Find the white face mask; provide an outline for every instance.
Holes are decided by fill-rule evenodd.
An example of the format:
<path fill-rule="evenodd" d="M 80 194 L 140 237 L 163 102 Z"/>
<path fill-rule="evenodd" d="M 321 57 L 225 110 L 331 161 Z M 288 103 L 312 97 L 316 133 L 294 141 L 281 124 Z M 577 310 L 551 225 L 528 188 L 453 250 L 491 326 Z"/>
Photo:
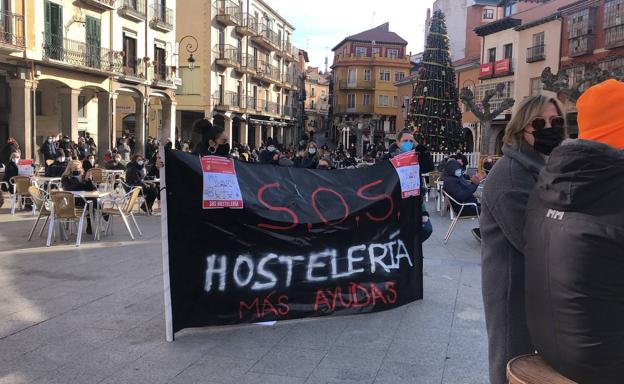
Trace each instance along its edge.
<path fill-rule="evenodd" d="M 308 154 L 314 155 L 316 152 L 317 151 L 316 148 L 309 148 L 308 152 L 310 153 Z"/>
<path fill-rule="evenodd" d="M 114 161 L 116 162 L 120 162 L 121 160 L 121 158 L 115 158 Z"/>
<path fill-rule="evenodd" d="M 144 161 L 143 160 L 139 160 L 138 162 L 137 160 L 137 164 L 140 166 L 143 166 L 144 165 Z"/>
<path fill-rule="evenodd" d="M 20 160 L 19 156 L 18 158 L 14 158 L 13 161 L 16 165 Z"/>
<path fill-rule="evenodd" d="M 276 148 L 277 147 L 270 145 L 272 146 L 268 146 L 267 149 L 269 152 L 274 152 Z"/>
<path fill-rule="evenodd" d="M 95 161 L 94 159 L 89 159 L 89 163 L 92 165 L 94 165 Z"/>
<path fill-rule="evenodd" d="M 65 158 L 64 157 L 61 157 L 57 158 L 57 161 L 63 163 L 61 162 L 65 162 Z"/>

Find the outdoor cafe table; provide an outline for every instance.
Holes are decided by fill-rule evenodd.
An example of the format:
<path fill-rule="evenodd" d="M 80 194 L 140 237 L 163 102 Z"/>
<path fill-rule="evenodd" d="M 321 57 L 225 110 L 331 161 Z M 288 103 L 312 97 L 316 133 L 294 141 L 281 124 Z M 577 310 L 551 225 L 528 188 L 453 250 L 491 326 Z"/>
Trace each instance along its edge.
<path fill-rule="evenodd" d="M 68 191 L 77 196 L 81 196 L 91 203 L 88 208 L 90 217 L 92 222 L 94 240 L 99 240 L 100 238 L 101 199 L 111 195 L 111 192 L 91 191 Z M 93 201 L 97 202 L 97 204 L 93 204 Z M 97 218 L 95 215 L 97 210 Z"/>
<path fill-rule="evenodd" d="M 33 180 L 34 181 L 36 186 L 47 184 L 47 189 L 49 193 L 50 187 L 51 185 L 55 184 L 59 185 L 61 181 L 61 177 L 55 177 L 35 176 L 31 176 L 31 180 Z"/>

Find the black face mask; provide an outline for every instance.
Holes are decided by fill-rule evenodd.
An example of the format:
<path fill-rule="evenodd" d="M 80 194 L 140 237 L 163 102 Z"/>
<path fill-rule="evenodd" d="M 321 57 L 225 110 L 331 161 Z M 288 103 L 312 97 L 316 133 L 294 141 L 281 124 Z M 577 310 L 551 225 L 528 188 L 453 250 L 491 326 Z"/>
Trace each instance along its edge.
<path fill-rule="evenodd" d="M 224 143 L 226 144 L 219 144 L 215 150 L 214 154 L 218 156 L 222 156 L 225 157 L 229 155 L 230 151 L 230 147 L 229 143 Z"/>
<path fill-rule="evenodd" d="M 534 131 L 533 135 L 535 139 L 535 142 L 533 146 L 535 150 L 545 155 L 549 156 L 556 147 L 559 146 L 564 139 L 564 131 L 563 127 L 553 127 L 551 128 L 543 129 Z"/>

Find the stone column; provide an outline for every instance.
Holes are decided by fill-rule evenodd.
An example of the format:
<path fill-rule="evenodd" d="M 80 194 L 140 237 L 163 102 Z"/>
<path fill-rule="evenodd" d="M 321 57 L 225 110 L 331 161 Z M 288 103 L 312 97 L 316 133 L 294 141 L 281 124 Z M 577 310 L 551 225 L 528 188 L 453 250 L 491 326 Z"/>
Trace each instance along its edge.
<path fill-rule="evenodd" d="M 34 139 L 32 129 L 33 120 L 32 101 L 32 92 L 36 85 L 33 81 L 20 79 L 10 79 L 9 83 L 11 90 L 11 110 L 9 132 L 9 136 L 16 139 L 20 147 L 22 154 L 22 158 L 29 159 L 33 159 L 36 155 L 33 151 Z"/>
<path fill-rule="evenodd" d="M 275 139 L 274 134 L 275 133 L 274 128 L 272 125 L 269 125 L 267 131 L 267 138 L 270 137 L 274 139 Z"/>
<path fill-rule="evenodd" d="M 111 122 L 114 121 L 114 116 L 111 108 L 112 104 L 111 95 L 107 92 L 97 92 L 98 106 L 98 112 L 97 141 L 98 151 L 97 155 L 98 161 L 102 165 L 104 155 L 107 150 L 112 148 L 111 137 Z"/>
<path fill-rule="evenodd" d="M 247 144 L 249 143 L 248 136 L 248 131 L 247 122 L 243 121 L 240 121 L 239 133 L 240 143 L 243 144 Z"/>
<path fill-rule="evenodd" d="M 80 90 L 69 88 L 60 88 L 61 100 L 61 128 L 62 134 L 68 136 L 70 140 L 77 141 L 78 137 L 78 98 L 80 95 Z"/>
<path fill-rule="evenodd" d="M 228 144 L 229 142 L 231 146 L 232 145 L 233 131 L 233 123 L 231 118 L 226 116 L 224 118 L 224 125 L 225 131 L 224 131 L 228 138 Z"/>
<path fill-rule="evenodd" d="M 173 117 L 176 113 L 177 102 L 174 102 L 169 99 L 161 98 L 162 114 L 162 122 L 161 127 L 162 131 L 157 134 L 158 139 L 164 143 L 168 140 L 174 143 L 175 141 L 175 121 Z"/>
<path fill-rule="evenodd" d="M 255 144 L 256 148 L 259 148 L 262 143 L 262 125 L 260 124 L 256 124 L 255 127 Z"/>
<path fill-rule="evenodd" d="M 284 127 L 280 127 L 277 129 L 278 133 L 278 139 L 279 143 L 285 146 L 286 145 L 285 141 L 284 132 Z"/>
<path fill-rule="evenodd" d="M 147 128 L 146 125 L 146 121 L 147 117 L 145 116 L 146 100 L 143 96 L 132 96 L 135 103 L 135 117 L 136 121 L 135 130 L 135 140 L 136 146 L 135 151 L 138 153 L 145 154 L 145 144 L 146 138 L 145 133 Z"/>

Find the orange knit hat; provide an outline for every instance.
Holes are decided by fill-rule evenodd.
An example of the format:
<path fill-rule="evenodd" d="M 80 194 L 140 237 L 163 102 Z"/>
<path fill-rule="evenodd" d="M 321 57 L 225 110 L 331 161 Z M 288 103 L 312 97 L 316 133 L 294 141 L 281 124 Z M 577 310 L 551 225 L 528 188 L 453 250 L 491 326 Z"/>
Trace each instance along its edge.
<path fill-rule="evenodd" d="M 577 107 L 578 113 L 577 120 L 579 128 L 579 138 L 603 143 L 619 149 L 624 149 L 624 83 L 611 79 L 594 86 L 584 92 L 577 102 Z"/>

